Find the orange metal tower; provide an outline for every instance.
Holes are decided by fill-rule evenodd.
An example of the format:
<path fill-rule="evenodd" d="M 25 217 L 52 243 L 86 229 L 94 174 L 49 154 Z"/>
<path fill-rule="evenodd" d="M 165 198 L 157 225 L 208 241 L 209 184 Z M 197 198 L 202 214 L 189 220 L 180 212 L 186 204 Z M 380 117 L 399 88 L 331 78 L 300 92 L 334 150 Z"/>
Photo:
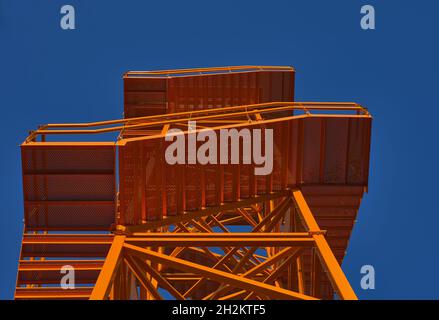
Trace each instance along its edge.
<path fill-rule="evenodd" d="M 366 109 L 354 103 L 294 102 L 294 69 L 290 67 L 241 66 L 233 67 L 143 72 L 128 72 L 124 77 L 124 119 L 90 123 L 49 124 L 32 131 L 21 146 L 22 156 L 25 221 L 15 295 L 15 299 L 162 299 L 171 296 L 177 299 L 333 299 L 335 294 L 341 299 L 357 299 L 340 266 L 343 260 L 362 196 L 367 187 L 371 126 L 371 117 Z M 254 175 L 254 164 L 168 164 L 165 160 L 165 149 L 171 142 L 164 139 L 169 130 L 180 128 L 186 138 L 189 134 L 188 121 L 197 121 L 196 133 L 208 127 L 216 132 L 224 128 L 273 130 L 273 171 L 267 176 Z M 75 288 L 65 290 L 60 284 L 62 266 L 71 266 L 75 272 Z M 118 133 L 117 141 L 91 143 L 89 138 L 72 142 L 71 136 L 91 136 L 113 132 Z M 239 147 L 242 160 L 243 150 L 242 143 Z"/>

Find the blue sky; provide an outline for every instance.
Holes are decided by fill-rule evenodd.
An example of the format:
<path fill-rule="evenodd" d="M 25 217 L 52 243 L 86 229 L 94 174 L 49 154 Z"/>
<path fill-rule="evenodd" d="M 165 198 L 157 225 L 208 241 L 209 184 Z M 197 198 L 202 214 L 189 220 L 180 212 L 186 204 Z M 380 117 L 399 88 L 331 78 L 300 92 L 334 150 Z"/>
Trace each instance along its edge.
<path fill-rule="evenodd" d="M 3 224 L 0 234 L 0 299 L 12 298 L 21 237 L 23 212 L 19 145 L 29 130 L 47 122 L 77 122 L 120 118 L 123 110 L 122 75 L 125 71 L 248 64 L 265 65 L 293 65 L 296 69 L 296 99 L 304 101 L 354 101 L 368 107 L 374 117 L 369 192 L 364 198 L 343 267 L 359 297 L 364 299 L 439 298 L 439 261 L 437 231 L 439 220 L 437 201 L 438 164 L 437 139 L 438 99 L 438 37 L 437 14 L 439 6 L 435 1 L 363 1 L 349 0 L 327 1 L 227 1 L 92 1 L 66 0 L 60 1 L 0 0 L 0 104 L 2 111 L 3 128 L 0 166 L 2 182 L 0 220 Z M 360 27 L 360 7 L 365 4 L 375 5 L 376 14 L 376 30 L 363 31 Z M 76 30 L 65 31 L 60 28 L 60 7 L 69 3 L 76 8 Z M 365 291 L 360 288 L 360 267 L 366 264 L 374 265 L 376 272 L 376 289 Z"/>

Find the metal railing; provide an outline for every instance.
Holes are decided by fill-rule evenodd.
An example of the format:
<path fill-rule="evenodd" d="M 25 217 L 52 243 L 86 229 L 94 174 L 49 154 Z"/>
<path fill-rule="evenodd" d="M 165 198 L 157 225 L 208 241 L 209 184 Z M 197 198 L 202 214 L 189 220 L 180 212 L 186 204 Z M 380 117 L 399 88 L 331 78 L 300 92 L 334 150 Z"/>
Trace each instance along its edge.
<path fill-rule="evenodd" d="M 225 120 L 243 117 L 246 122 L 259 121 L 250 117 L 256 115 L 264 116 L 272 114 L 283 115 L 280 119 L 285 117 L 285 112 L 292 111 L 289 117 L 318 116 L 336 116 L 371 117 L 367 109 L 358 104 L 351 102 L 273 102 L 267 103 L 199 110 L 168 114 L 156 115 L 86 123 L 63 123 L 42 125 L 37 130 L 31 131 L 29 135 L 26 139 L 25 143 L 35 142 L 39 135 L 45 141 L 45 135 L 99 134 L 113 132 L 120 132 L 123 130 L 142 129 L 190 121 Z M 296 113 L 301 111 L 301 115 Z M 333 113 L 338 111 L 342 113 Z"/>
<path fill-rule="evenodd" d="M 226 67 L 218 67 L 202 68 L 180 69 L 174 69 L 155 71 L 130 71 L 125 73 L 123 77 L 155 77 L 153 78 L 162 77 L 164 78 L 169 77 L 193 76 L 200 75 L 214 74 L 237 73 L 244 72 L 267 71 L 289 71 L 294 72 L 294 68 L 290 66 L 230 66 Z"/>

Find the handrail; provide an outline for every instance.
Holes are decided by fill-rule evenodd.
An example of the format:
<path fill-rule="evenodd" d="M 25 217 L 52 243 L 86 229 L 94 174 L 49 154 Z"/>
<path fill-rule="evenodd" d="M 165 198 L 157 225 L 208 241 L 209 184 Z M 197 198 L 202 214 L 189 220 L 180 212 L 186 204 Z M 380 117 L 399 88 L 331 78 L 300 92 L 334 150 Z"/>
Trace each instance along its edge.
<path fill-rule="evenodd" d="M 367 109 L 356 103 L 352 102 L 270 102 L 268 103 L 253 104 L 247 105 L 226 107 L 220 108 L 214 108 L 199 110 L 181 112 L 165 114 L 120 119 L 83 123 L 70 123 L 48 124 L 43 126 L 44 128 L 67 127 L 89 127 L 100 126 L 146 120 L 160 119 L 160 118 L 164 119 L 181 116 L 208 113 L 213 113 L 222 111 L 225 112 L 241 109 L 246 109 L 263 108 L 275 106 L 294 106 L 294 110 L 302 110 L 305 108 L 312 110 L 358 110 L 368 115 Z"/>
<path fill-rule="evenodd" d="M 153 76 L 160 75 L 164 75 L 169 76 L 173 75 L 177 76 L 183 74 L 187 75 L 192 74 L 196 75 L 199 74 L 218 74 L 230 72 L 245 71 L 294 71 L 294 68 L 290 66 L 259 66 L 247 65 L 245 66 L 238 66 L 216 67 L 200 68 L 178 69 L 161 70 L 153 71 L 129 71 L 124 74 L 124 78 L 129 77 L 133 75 L 149 75 Z"/>
<path fill-rule="evenodd" d="M 360 105 L 350 102 L 272 102 L 267 103 L 208 109 L 150 116 L 85 123 L 73 123 L 49 124 L 41 126 L 36 130 L 32 131 L 25 142 L 33 141 L 38 135 L 57 134 L 95 134 L 113 132 L 129 129 L 145 129 L 145 128 L 181 122 L 219 119 L 239 117 L 245 115 L 264 114 L 285 111 L 299 110 L 309 115 L 311 110 L 330 111 L 355 111 L 359 114 L 365 115 L 369 115 L 368 111 Z M 91 129 L 73 129 L 77 128 L 104 127 L 102 126 L 108 126 L 110 127 Z M 55 129 L 53 128 L 70 128 L 68 129 Z"/>

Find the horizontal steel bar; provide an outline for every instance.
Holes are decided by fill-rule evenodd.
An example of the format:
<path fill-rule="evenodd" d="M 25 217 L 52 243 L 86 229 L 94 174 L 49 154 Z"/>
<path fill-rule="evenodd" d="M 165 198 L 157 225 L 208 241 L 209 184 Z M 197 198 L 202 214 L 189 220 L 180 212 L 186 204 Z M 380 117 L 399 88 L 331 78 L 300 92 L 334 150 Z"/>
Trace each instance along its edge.
<path fill-rule="evenodd" d="M 313 238 L 307 233 L 227 233 L 223 234 L 215 233 L 202 233 L 180 234 L 176 233 L 166 234 L 150 234 L 146 233 L 142 236 L 138 237 L 128 237 L 126 240 L 127 243 L 132 243 L 143 246 L 217 246 L 240 246 L 253 247 L 262 246 L 266 247 L 283 246 L 312 246 L 314 242 Z"/>
<path fill-rule="evenodd" d="M 302 238 L 311 237 L 312 234 L 305 232 L 279 232 L 261 233 L 241 232 L 219 233 L 203 233 L 199 232 L 195 233 L 167 233 L 157 232 L 153 233 L 146 232 L 144 233 L 137 233 L 127 238 L 126 241 L 134 241 L 139 238 L 162 239 L 162 240 L 171 239 L 203 238 L 208 239 L 227 239 L 231 238 L 244 239 L 249 239 L 274 238 L 272 239 L 281 238 Z"/>
<path fill-rule="evenodd" d="M 63 267 L 67 265 L 73 266 L 75 270 L 99 270 L 103 267 L 104 260 L 20 260 L 19 265 L 19 272 L 24 271 L 45 271 L 54 270 L 59 271 Z"/>
<path fill-rule="evenodd" d="M 90 295 L 92 291 L 93 287 L 77 287 L 74 289 L 65 290 L 64 288 L 58 287 L 55 288 L 51 287 L 35 287 L 31 288 L 16 288 L 15 299 L 87 299 Z"/>
<path fill-rule="evenodd" d="M 99 235 L 77 234 L 49 234 L 45 235 L 39 234 L 23 234 L 23 245 L 30 244 L 48 244 L 52 243 L 57 244 L 111 244 L 113 240 L 114 235 Z"/>

